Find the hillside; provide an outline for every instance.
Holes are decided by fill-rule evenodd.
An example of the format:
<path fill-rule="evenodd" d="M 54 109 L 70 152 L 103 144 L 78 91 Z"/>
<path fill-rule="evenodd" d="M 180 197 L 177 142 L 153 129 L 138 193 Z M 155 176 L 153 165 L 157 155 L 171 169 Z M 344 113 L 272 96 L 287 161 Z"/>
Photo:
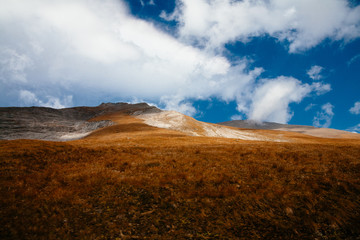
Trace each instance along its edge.
<path fill-rule="evenodd" d="M 146 104 L 104 104 L 97 107 L 54 110 L 38 119 L 44 126 L 45 131 L 64 132 L 54 129 L 50 123 L 62 115 L 66 120 L 59 121 L 62 125 L 74 126 L 74 122 L 111 122 L 111 125 L 96 129 L 83 138 L 77 140 L 56 142 L 35 140 L 0 140 L 0 239 L 7 239 L 319 239 L 358 239 L 360 226 L 360 140 L 345 138 L 320 138 L 294 132 L 270 130 L 239 129 L 200 122 L 175 112 L 161 111 Z M 1 109 L 3 116 L 7 116 L 8 121 L 15 119 L 16 113 Z M 20 124 L 28 127 L 28 119 Z M 17 129 L 14 121 L 11 129 Z M 29 129 L 26 134 L 34 134 Z M 22 113 L 31 110 L 21 109 Z M 28 113 L 27 118 L 33 119 Z"/>
<path fill-rule="evenodd" d="M 221 125 L 247 129 L 263 129 L 272 130 L 285 131 L 296 132 L 317 137 L 330 138 L 339 138 L 360 139 L 360 134 L 334 129 L 324 128 L 319 128 L 310 126 L 294 125 L 282 124 L 270 122 L 263 122 L 261 123 L 249 120 L 235 120 L 231 121 L 218 123 Z"/>

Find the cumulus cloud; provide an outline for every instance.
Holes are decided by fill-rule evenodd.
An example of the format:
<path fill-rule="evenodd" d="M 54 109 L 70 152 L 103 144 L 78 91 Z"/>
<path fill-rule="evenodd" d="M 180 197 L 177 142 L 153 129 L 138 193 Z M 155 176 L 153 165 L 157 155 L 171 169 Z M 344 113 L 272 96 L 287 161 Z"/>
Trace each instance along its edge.
<path fill-rule="evenodd" d="M 165 109 L 170 110 L 174 110 L 185 114 L 191 116 L 195 115 L 196 111 L 196 110 L 192 105 L 191 103 L 185 101 L 183 95 L 178 95 L 176 96 L 165 96 L 161 97 L 161 102 L 165 105 Z"/>
<path fill-rule="evenodd" d="M 287 123 L 292 118 L 293 114 L 290 109 L 289 105 L 292 103 L 300 103 L 305 97 L 310 96 L 312 92 L 317 95 L 323 94 L 331 90 L 330 84 L 326 84 L 318 82 L 310 84 L 303 83 L 297 79 L 290 77 L 281 76 L 274 79 L 263 79 L 250 91 L 251 97 L 250 96 L 251 101 L 250 108 L 242 111 L 246 113 L 249 119 L 262 122 L 262 121 L 266 121 L 282 123 Z"/>
<path fill-rule="evenodd" d="M 349 109 L 350 113 L 355 114 L 360 114 L 360 101 L 357 102 L 356 101 L 353 107 Z"/>
<path fill-rule="evenodd" d="M 312 86 L 313 90 L 316 94 L 317 95 L 321 95 L 326 93 L 330 91 L 331 91 L 331 85 L 327 83 L 317 82 L 313 82 L 311 86 Z"/>
<path fill-rule="evenodd" d="M 293 78 L 287 77 L 279 77 L 275 79 L 268 79 L 263 82 L 259 87 L 255 89 L 253 101 L 248 115 L 250 119 L 258 121 L 263 121 L 263 120 L 281 123 L 287 123 L 291 118 L 293 114 L 289 108 L 289 104 L 293 102 L 299 102 L 307 95 L 312 91 L 310 86 L 306 84 L 303 84 L 299 81 Z"/>
<path fill-rule="evenodd" d="M 195 76 L 216 81 L 214 76 L 219 75 L 226 77 L 231 64 L 223 57 L 205 53 L 191 46 L 184 44 L 167 34 L 157 29 L 150 23 L 131 17 L 127 12 L 126 6 L 116 1 L 72 1 L 68 0 L 47 2 L 36 0 L 30 2 L 14 0 L 4 5 L 0 10 L 0 14 L 2 38 L 0 42 L 7 50 L 1 57 L 1 76 L 14 88 L 14 80 L 29 81 L 21 86 L 23 90 L 35 84 L 43 88 L 50 88 L 54 85 L 68 90 L 81 89 L 85 92 L 84 88 L 127 98 L 136 97 L 146 99 L 158 98 L 165 95 L 176 95 L 178 90 L 203 80 L 196 80 Z M 30 77 L 28 69 L 31 62 L 33 66 Z"/>
<path fill-rule="evenodd" d="M 296 52 L 306 50 L 318 44 L 323 40 L 327 38 L 338 40 L 349 41 L 360 36 L 360 7 L 350 8 L 346 0 L 320 0 L 316 1 L 308 0 L 270 0 L 266 1 L 246 0 L 242 1 L 224 0 L 178 0 L 176 10 L 169 16 L 163 16 L 167 19 L 176 19 L 181 23 L 180 34 L 185 40 L 211 49 L 222 47 L 225 43 L 237 40 L 245 42 L 250 40 L 253 37 L 262 36 L 266 34 L 276 38 L 282 41 L 286 41 L 290 43 L 289 48 L 289 52 Z"/>
<path fill-rule="evenodd" d="M 14 0 L 5 2 L 0 9 L 0 61 L 1 65 L 0 74 L 2 105 L 11 105 L 10 99 L 16 98 L 23 105 L 41 105 L 59 108 L 73 104 L 97 104 L 98 100 L 115 99 L 126 101 L 136 98 L 152 102 L 168 109 L 177 110 L 193 116 L 197 111 L 191 104 L 193 100 L 215 97 L 226 102 L 236 101 L 238 112 L 259 121 L 270 121 L 287 122 L 293 114 L 289 107 L 289 103 L 297 103 L 312 93 L 323 94 L 331 89 L 330 85 L 318 82 L 309 85 L 291 77 L 280 77 L 272 79 L 261 79 L 261 74 L 267 69 L 257 68 L 250 68 L 246 59 L 233 63 L 213 50 L 194 47 L 186 39 L 191 36 L 200 43 L 203 37 L 211 44 L 220 45 L 228 41 L 237 39 L 244 40 L 250 37 L 268 33 L 282 39 L 288 39 L 292 45 L 299 39 L 299 34 L 283 27 L 284 23 L 296 26 L 293 19 L 297 19 L 300 25 L 303 18 L 298 17 L 298 12 L 309 11 L 300 9 L 301 4 L 296 1 L 294 6 L 289 7 L 287 1 L 269 1 L 265 2 L 253 1 L 183 1 L 183 7 L 178 6 L 173 15 L 177 17 L 181 24 L 179 38 L 165 33 L 149 22 L 135 18 L 129 14 L 126 5 L 120 1 L 78 0 L 45 1 L 39 0 Z M 349 14 L 358 10 L 349 8 L 340 1 L 336 1 L 340 7 L 337 11 L 344 11 Z M 358 16 L 353 14 L 349 25 L 356 20 Z M 295 34 L 292 40 L 285 34 Z M 330 0 L 329 6 L 334 6 L 334 0 Z M 221 16 L 232 17 L 223 20 Z M 195 21 L 188 26 L 190 20 Z M 265 20 L 261 16 L 268 16 Z"/>
<path fill-rule="evenodd" d="M 316 65 L 312 66 L 307 72 L 308 75 L 311 79 L 316 80 L 320 80 L 322 77 L 322 75 L 320 74 L 323 69 L 323 67 Z"/>
<path fill-rule="evenodd" d="M 347 129 L 347 131 L 353 132 L 356 133 L 360 133 L 360 124 L 358 124 L 352 127 Z"/>
<path fill-rule="evenodd" d="M 66 96 L 62 101 L 58 98 L 51 96 L 47 96 L 45 101 L 40 100 L 33 92 L 26 90 L 21 90 L 19 93 L 19 97 L 22 102 L 23 102 L 23 106 L 40 106 L 54 108 L 58 109 L 68 107 L 72 105 L 72 96 Z"/>
<path fill-rule="evenodd" d="M 328 103 L 327 103 L 322 106 L 320 111 L 318 111 L 316 116 L 314 117 L 313 122 L 313 126 L 317 127 L 328 128 L 331 124 L 332 119 L 334 115 L 333 108 L 334 110 L 334 106 L 332 104 Z"/>

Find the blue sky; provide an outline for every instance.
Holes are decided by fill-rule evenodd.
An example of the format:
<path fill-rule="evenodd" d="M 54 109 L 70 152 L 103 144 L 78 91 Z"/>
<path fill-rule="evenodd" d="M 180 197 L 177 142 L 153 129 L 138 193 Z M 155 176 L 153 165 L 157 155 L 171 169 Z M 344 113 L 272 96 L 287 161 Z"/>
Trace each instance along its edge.
<path fill-rule="evenodd" d="M 176 110 L 208 122 L 220 122 L 235 119 L 247 119 L 334 128 L 360 132 L 360 10 L 359 1 L 335 0 L 269 0 L 265 1 L 245 0 L 241 1 L 219 0 L 109 0 L 69 1 L 14 0 L 10 1 L 1 0 L 0 17 L 0 106 L 46 106 L 58 108 L 84 105 L 94 106 L 104 102 L 114 102 L 118 101 L 135 102 L 146 101 L 165 109 Z"/>

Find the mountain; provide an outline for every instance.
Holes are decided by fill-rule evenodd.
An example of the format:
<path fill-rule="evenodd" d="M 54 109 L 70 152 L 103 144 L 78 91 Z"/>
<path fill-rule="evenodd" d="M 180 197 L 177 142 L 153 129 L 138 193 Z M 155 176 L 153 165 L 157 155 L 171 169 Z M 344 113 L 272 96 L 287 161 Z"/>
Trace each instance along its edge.
<path fill-rule="evenodd" d="M 180 113 L 173 111 L 164 111 L 157 108 L 146 103 L 130 104 L 126 103 L 104 103 L 95 107 L 76 107 L 72 108 L 56 109 L 41 107 L 18 107 L 0 108 L 0 139 L 33 139 L 59 141 L 66 141 L 79 139 L 89 136 L 95 131 L 115 125 L 123 124 L 125 118 L 128 123 L 139 124 L 135 126 L 151 126 L 160 129 L 165 129 L 189 136 L 228 138 L 257 141 L 268 141 L 283 142 L 304 140 L 303 134 L 319 137 L 328 138 L 346 138 L 359 139 L 360 135 L 343 131 L 332 129 L 317 128 L 306 126 L 289 125 L 274 123 L 259 123 L 251 121 L 235 121 L 225 122 L 218 124 L 205 123 Z M 105 131 L 109 134 L 111 128 Z M 301 133 L 299 136 L 294 133 Z"/>
<path fill-rule="evenodd" d="M 355 138 L 320 138 L 297 132 L 270 129 L 287 129 L 281 125 L 267 123 L 256 127 L 261 129 L 240 128 L 202 122 L 174 111 L 163 111 L 147 104 L 105 103 L 95 107 L 80 107 L 64 109 L 55 109 L 34 107 L 26 108 L 0 108 L 0 239 L 326 239 L 357 239 L 360 234 L 360 140 Z M 252 127 L 248 121 L 246 127 Z"/>
<path fill-rule="evenodd" d="M 262 123 L 251 121 L 233 121 L 216 124 L 212 124 L 198 121 L 190 117 L 174 111 L 163 111 L 153 106 L 143 103 L 136 104 L 120 103 L 104 103 L 96 107 L 79 107 L 60 109 L 56 109 L 40 107 L 17 108 L 13 107 L 7 108 L 0 108 L 0 139 L 35 139 L 59 141 L 65 141 L 79 139 L 87 136 L 96 130 L 121 123 L 121 119 L 131 117 L 133 122 L 140 122 L 135 119 L 141 119 L 144 124 L 155 127 L 175 131 L 190 136 L 217 137 L 232 138 L 246 140 L 275 141 L 287 141 L 295 136 L 285 135 L 278 131 L 295 132 L 318 137 L 333 138 L 359 138 L 359 134 L 349 133 L 349 132 L 331 129 L 318 128 L 307 126 L 290 125 L 266 122 Z M 275 131 L 265 131 L 267 130 L 277 130 Z"/>
<path fill-rule="evenodd" d="M 353 138 L 358 139 L 360 138 L 360 134 L 339 130 L 327 128 L 319 128 L 310 126 L 296 125 L 281 124 L 272 122 L 260 122 L 248 120 L 233 120 L 235 121 L 230 121 L 218 123 L 220 125 L 229 126 L 238 128 L 249 129 L 263 129 L 270 130 L 287 131 L 300 133 L 312 136 L 326 138 Z"/>

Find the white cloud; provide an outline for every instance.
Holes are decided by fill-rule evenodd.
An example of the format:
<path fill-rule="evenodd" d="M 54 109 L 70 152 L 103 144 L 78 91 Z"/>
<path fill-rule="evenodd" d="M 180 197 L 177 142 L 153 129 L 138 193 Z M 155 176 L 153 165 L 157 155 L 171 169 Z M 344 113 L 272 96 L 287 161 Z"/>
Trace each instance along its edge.
<path fill-rule="evenodd" d="M 347 131 L 353 132 L 356 133 L 360 133 L 360 124 L 358 124 L 352 127 L 347 129 Z"/>
<path fill-rule="evenodd" d="M 313 121 L 313 125 L 316 127 L 328 128 L 331 124 L 332 119 L 334 115 L 333 110 L 334 106 L 328 102 L 321 107 L 321 111 L 318 111 L 316 116 L 314 117 Z"/>
<path fill-rule="evenodd" d="M 320 74 L 323 69 L 323 67 L 316 65 L 315 65 L 311 67 L 307 72 L 308 75 L 311 79 L 316 80 L 320 80 L 323 76 Z"/>
<path fill-rule="evenodd" d="M 26 104 L 24 105 L 30 105 L 39 102 L 39 101 L 34 93 L 31 92 L 27 90 L 21 90 L 19 94 L 20 99 Z"/>
<path fill-rule="evenodd" d="M 32 62 L 31 60 L 27 55 L 19 53 L 16 50 L 0 46 L 0 81 L 5 82 L 13 81 L 18 82 L 26 82 L 27 80 L 26 70 L 30 68 L 32 66 Z"/>
<path fill-rule="evenodd" d="M 85 99 L 85 104 L 95 104 L 100 99 L 119 99 L 125 102 L 135 98 L 156 103 L 168 109 L 176 110 L 193 116 L 197 111 L 191 104 L 193 100 L 215 97 L 226 102 L 236 101 L 238 112 L 259 121 L 270 121 L 287 122 L 293 116 L 288 104 L 299 102 L 311 93 L 322 94 L 331 89 L 329 84 L 318 82 L 308 85 L 290 77 L 283 77 L 261 80 L 262 68 L 249 69 L 248 61 L 244 59 L 236 63 L 231 63 L 225 58 L 213 51 L 197 48 L 158 29 L 151 23 L 132 17 L 123 3 L 119 1 L 80 0 L 76 1 L 66 0 L 50 1 L 34 0 L 30 1 L 13 0 L 5 2 L 0 9 L 0 49 L 6 49 L 0 58 L 2 76 L 0 94 L 5 95 L 14 92 L 22 104 L 58 107 L 68 106 L 72 104 L 71 98 L 62 96 L 74 96 L 74 100 Z M 200 0 L 194 0 L 194 3 L 186 2 L 190 6 L 196 6 L 184 17 L 195 20 L 191 26 L 184 25 L 180 30 L 184 38 L 187 31 L 197 35 L 198 29 L 205 38 L 211 37 L 211 42 L 221 44 L 232 39 L 244 40 L 252 36 L 257 36 L 269 31 L 269 27 L 262 24 L 272 24 L 272 33 L 278 37 L 284 20 L 292 20 L 298 9 L 290 7 L 285 12 L 268 7 L 280 5 L 277 1 L 268 5 L 261 2 L 245 1 L 240 2 L 216 1 L 204 2 Z M 221 20 L 222 13 L 230 15 L 228 22 Z M 200 11 L 206 21 L 192 15 Z M 217 3 L 220 7 L 218 12 L 213 9 Z M 240 15 L 235 11 L 238 7 L 244 15 Z M 2 102 L 1 105 L 9 105 L 11 102 Z M 31 92 L 23 89 L 36 89 Z M 266 21 L 260 16 L 267 16 Z M 238 18 L 245 20 L 239 23 Z M 228 7 L 234 5 L 234 9 Z M 227 22 L 229 28 L 225 28 Z"/>
<path fill-rule="evenodd" d="M 293 114 L 289 108 L 289 104 L 293 102 L 299 102 L 307 95 L 312 91 L 311 87 L 307 84 L 303 84 L 299 81 L 293 78 L 287 77 L 277 77 L 279 78 L 265 80 L 262 85 L 255 89 L 253 101 L 250 110 L 248 114 L 249 118 L 256 121 L 268 121 L 282 123 L 287 123 L 291 118 Z"/>
<path fill-rule="evenodd" d="M 176 95 L 178 96 L 165 96 L 161 97 L 161 102 L 165 105 L 165 109 L 168 110 L 174 110 L 182 113 L 186 115 L 193 116 L 196 114 L 196 109 L 190 104 L 192 103 L 187 102 L 184 100 L 184 96 L 180 95 Z"/>
<path fill-rule="evenodd" d="M 327 83 L 317 82 L 315 82 L 311 84 L 311 86 L 313 90 L 316 94 L 317 95 L 322 95 L 330 91 L 331 91 L 331 85 Z"/>
<path fill-rule="evenodd" d="M 350 113 L 355 114 L 360 114 L 360 101 L 357 102 L 356 101 L 353 107 L 349 109 Z"/>
<path fill-rule="evenodd" d="M 234 120 L 232 121 L 237 120 L 241 120 L 244 118 L 240 115 L 233 115 L 232 117 L 231 115 L 231 120 Z"/>
<path fill-rule="evenodd" d="M 19 97 L 22 102 L 23 102 L 24 106 L 40 106 L 54 108 L 58 109 L 68 107 L 72 105 L 72 96 L 66 96 L 62 101 L 58 98 L 52 96 L 48 96 L 45 98 L 47 98 L 46 102 L 43 101 L 39 99 L 38 98 L 33 92 L 26 90 L 21 90 L 19 93 Z"/>
<path fill-rule="evenodd" d="M 282 41 L 285 40 L 290 43 L 289 48 L 289 52 L 296 52 L 306 50 L 318 44 L 323 40 L 327 38 L 348 41 L 360 36 L 360 6 L 353 8 L 349 8 L 347 0 L 320 0 L 316 1 L 308 0 L 270 0 L 266 1 L 248 0 L 239 1 L 227 0 L 179 0 L 175 11 L 171 18 L 178 20 L 181 24 L 180 35 L 187 41 L 199 44 L 212 49 L 221 48 L 225 43 L 237 40 L 245 42 L 252 37 L 262 36 L 267 34 L 276 38 Z M 163 16 L 168 18 L 172 16 Z"/>
<path fill-rule="evenodd" d="M 347 63 L 348 67 L 349 66 L 355 62 L 360 59 L 360 54 L 359 54 L 357 55 L 356 55 L 350 59 Z"/>
<path fill-rule="evenodd" d="M 193 47 L 185 45 L 169 35 L 155 28 L 151 23 L 131 17 L 127 12 L 125 5 L 115 1 L 72 1 L 68 0 L 44 2 L 39 0 L 25 1 L 14 0 L 5 4 L 5 8 L 0 8 L 0 31 L 6 33 L 0 41 L 0 45 L 13 50 L 16 54 L 17 59 L 25 59 L 20 67 L 14 69 L 13 65 L 7 64 L 1 66 L 1 72 L 7 72 L 11 71 L 25 76 L 29 72 L 25 63 L 32 62 L 34 66 L 31 77 L 27 77 L 29 87 L 34 84 L 43 88 L 50 88 L 54 85 L 73 90 L 86 88 L 98 93 L 102 92 L 120 96 L 124 99 L 136 96 L 143 99 L 157 99 L 165 95 L 176 95 L 179 90 L 186 88 L 192 89 L 192 96 L 201 84 L 209 79 L 218 80 L 216 76 L 226 79 L 231 66 L 225 58 L 201 51 Z M 0 61 L 8 61 L 8 56 L 3 56 Z M 204 95 L 210 95 L 205 88 Z M 18 27 L 15 33 L 13 25 Z M 190 85 L 197 85 L 194 90 Z M 6 80 L 12 81 L 11 77 Z"/>
<path fill-rule="evenodd" d="M 310 110 L 317 105 L 312 103 L 308 105 L 305 109 L 305 111 L 309 111 Z"/>

